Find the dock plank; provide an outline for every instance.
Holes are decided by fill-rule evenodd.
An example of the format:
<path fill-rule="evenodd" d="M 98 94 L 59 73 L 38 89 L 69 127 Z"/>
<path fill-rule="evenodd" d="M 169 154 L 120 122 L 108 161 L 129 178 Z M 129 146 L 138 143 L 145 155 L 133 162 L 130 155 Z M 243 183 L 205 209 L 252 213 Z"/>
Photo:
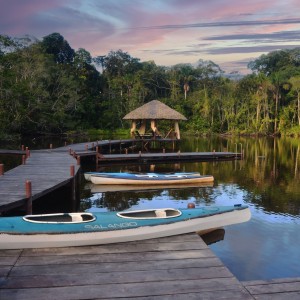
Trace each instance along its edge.
<path fill-rule="evenodd" d="M 276 279 L 263 281 L 263 280 L 258 281 L 254 281 L 242 282 L 242 283 L 251 294 L 258 300 L 263 300 L 272 299 L 279 300 L 288 299 L 286 300 L 300 299 L 300 278 L 284 278 L 282 279 Z"/>

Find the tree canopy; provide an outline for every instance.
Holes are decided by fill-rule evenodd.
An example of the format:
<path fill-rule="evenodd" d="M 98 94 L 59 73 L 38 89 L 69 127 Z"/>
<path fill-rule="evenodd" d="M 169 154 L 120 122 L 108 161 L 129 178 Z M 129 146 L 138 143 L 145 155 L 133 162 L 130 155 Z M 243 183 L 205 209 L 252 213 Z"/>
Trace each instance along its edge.
<path fill-rule="evenodd" d="M 0 132 L 26 134 L 30 132 L 41 133 L 60 133 L 70 130 L 84 130 L 90 128 L 112 129 L 130 126 L 122 120 L 125 114 L 154 99 L 159 100 L 186 116 L 189 121 L 182 125 L 187 129 L 200 134 L 216 132 L 223 133 L 288 134 L 300 134 L 300 91 L 299 87 L 300 67 L 300 48 L 276 51 L 265 54 L 249 63 L 252 73 L 237 80 L 229 78 L 218 65 L 211 61 L 206 61 L 200 58 L 196 65 L 178 63 L 172 67 L 158 66 L 152 61 L 143 62 L 120 49 L 93 58 L 85 48 L 73 49 L 60 33 L 53 33 L 44 37 L 41 41 L 29 36 L 22 38 L 15 38 L 0 34 Z"/>

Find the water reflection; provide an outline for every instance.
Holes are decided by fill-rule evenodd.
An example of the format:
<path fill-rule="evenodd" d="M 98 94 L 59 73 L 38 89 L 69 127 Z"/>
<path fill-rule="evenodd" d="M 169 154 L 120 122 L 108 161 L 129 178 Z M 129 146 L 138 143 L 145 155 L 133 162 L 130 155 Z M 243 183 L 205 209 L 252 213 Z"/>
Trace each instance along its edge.
<path fill-rule="evenodd" d="M 201 162 L 159 165 L 101 166 L 99 171 L 111 172 L 115 171 L 168 172 L 180 171 L 189 172 L 199 172 L 204 175 L 213 175 L 215 179 L 213 186 L 199 187 L 172 187 L 152 190 L 144 189 L 138 191 L 130 190 L 98 190 L 91 188 L 85 189 L 84 184 L 81 194 L 81 210 L 121 210 L 133 208 L 186 207 L 189 202 L 194 202 L 196 206 L 209 205 L 231 205 L 235 203 L 249 204 L 252 214 L 252 218 L 249 222 L 225 227 L 226 234 L 223 240 L 209 246 L 239 280 L 270 279 L 284 277 L 300 277 L 300 254 L 299 250 L 300 238 L 300 147 L 300 139 L 284 138 L 222 137 L 204 138 L 192 137 L 182 140 L 179 146 L 181 151 L 237 151 L 244 151 L 245 159 L 240 161 L 214 162 Z M 84 171 L 95 171 L 95 165 L 83 167 Z M 52 142 L 54 146 L 63 146 L 63 141 L 56 144 Z M 44 141 L 44 146 L 51 143 Z M 39 148 L 48 148 L 44 147 L 35 145 Z"/>
<path fill-rule="evenodd" d="M 202 174 L 213 175 L 215 179 L 213 186 L 177 188 L 173 187 L 151 190 L 146 189 L 137 191 L 130 190 L 108 191 L 93 188 L 89 190 L 91 196 L 84 199 L 86 210 L 106 210 L 170 207 L 186 207 L 189 202 L 194 202 L 196 206 L 209 205 L 231 205 L 236 203 L 249 204 L 252 214 L 252 218 L 249 222 L 226 227 L 226 236 L 218 242 L 209 246 L 239 280 L 253 280 L 300 276 L 300 266 L 299 251 L 300 237 L 299 233 L 300 227 L 300 166 L 300 139 L 278 138 L 225 138 L 192 138 L 183 140 L 180 145 L 180 151 L 233 151 L 242 149 L 245 154 L 245 159 L 240 161 L 214 162 L 201 162 L 159 165 L 154 166 L 154 171 L 159 172 L 186 171 L 197 171 Z M 143 165 L 141 166 L 103 166 L 100 171 L 141 171 L 146 172 L 153 171 L 153 166 Z"/>

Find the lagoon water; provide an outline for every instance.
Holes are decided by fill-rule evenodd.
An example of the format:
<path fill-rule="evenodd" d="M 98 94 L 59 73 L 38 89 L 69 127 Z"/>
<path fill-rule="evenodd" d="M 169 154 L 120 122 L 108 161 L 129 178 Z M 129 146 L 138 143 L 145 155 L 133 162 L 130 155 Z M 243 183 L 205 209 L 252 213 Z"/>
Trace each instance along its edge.
<path fill-rule="evenodd" d="M 251 280 L 268 279 L 300 276 L 300 156 L 300 139 L 286 138 L 239 138 L 225 137 L 203 138 L 192 137 L 184 139 L 179 146 L 180 151 L 243 151 L 245 155 L 244 160 L 217 162 L 194 162 L 175 164 L 164 164 L 135 166 L 131 165 L 107 166 L 97 170 L 102 171 L 151 171 L 160 172 L 183 171 L 197 171 L 203 174 L 212 174 L 216 180 L 212 185 L 164 188 L 114 191 L 100 189 L 83 181 L 81 196 L 81 210 L 92 211 L 98 211 L 168 207 L 186 207 L 189 202 L 195 203 L 196 207 L 207 205 L 224 205 L 240 203 L 249 205 L 252 215 L 251 221 L 245 223 L 225 227 L 225 235 L 221 240 L 209 245 L 212 250 L 239 280 Z M 83 166 L 84 171 L 95 171 L 95 166 Z"/>
<path fill-rule="evenodd" d="M 189 202 L 195 203 L 196 207 L 204 205 L 228 205 L 240 203 L 249 205 L 252 215 L 250 222 L 225 227 L 224 239 L 210 245 L 213 251 L 239 280 L 249 280 L 268 279 L 300 276 L 300 159 L 300 141 L 296 139 L 272 138 L 209 138 L 192 138 L 183 140 L 179 147 L 181 151 L 238 151 L 244 151 L 246 157 L 240 161 L 208 162 L 199 162 L 150 166 L 117 166 L 101 168 L 100 171 L 150 171 L 151 168 L 158 172 L 180 171 L 198 171 L 202 174 L 212 174 L 216 180 L 212 186 L 188 187 L 175 187 L 164 189 L 129 191 L 102 191 L 97 187 L 85 186 L 89 196 L 82 199 L 82 208 L 91 211 L 98 211 L 168 207 L 186 207 Z"/>

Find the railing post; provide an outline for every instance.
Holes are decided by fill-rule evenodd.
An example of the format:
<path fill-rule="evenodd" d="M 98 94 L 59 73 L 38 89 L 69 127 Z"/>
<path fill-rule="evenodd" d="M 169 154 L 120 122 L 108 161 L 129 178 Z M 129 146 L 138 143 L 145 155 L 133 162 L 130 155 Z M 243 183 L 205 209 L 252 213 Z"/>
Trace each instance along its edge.
<path fill-rule="evenodd" d="M 70 176 L 72 177 L 71 182 L 71 197 L 72 209 L 74 212 L 76 205 L 76 182 L 75 171 L 75 167 L 76 166 L 72 165 L 70 167 Z"/>
<path fill-rule="evenodd" d="M 70 176 L 73 177 L 74 177 L 75 173 L 75 167 L 76 166 L 72 165 L 70 167 Z"/>
<path fill-rule="evenodd" d="M 1 177 L 4 173 L 4 164 L 0 164 L 0 175 Z"/>
<path fill-rule="evenodd" d="M 27 180 L 26 180 L 25 184 L 26 196 L 26 214 L 32 214 L 32 188 L 31 181 Z"/>
<path fill-rule="evenodd" d="M 25 152 L 26 150 L 26 157 L 27 159 L 30 155 L 30 153 L 28 147 L 27 146 Z"/>

